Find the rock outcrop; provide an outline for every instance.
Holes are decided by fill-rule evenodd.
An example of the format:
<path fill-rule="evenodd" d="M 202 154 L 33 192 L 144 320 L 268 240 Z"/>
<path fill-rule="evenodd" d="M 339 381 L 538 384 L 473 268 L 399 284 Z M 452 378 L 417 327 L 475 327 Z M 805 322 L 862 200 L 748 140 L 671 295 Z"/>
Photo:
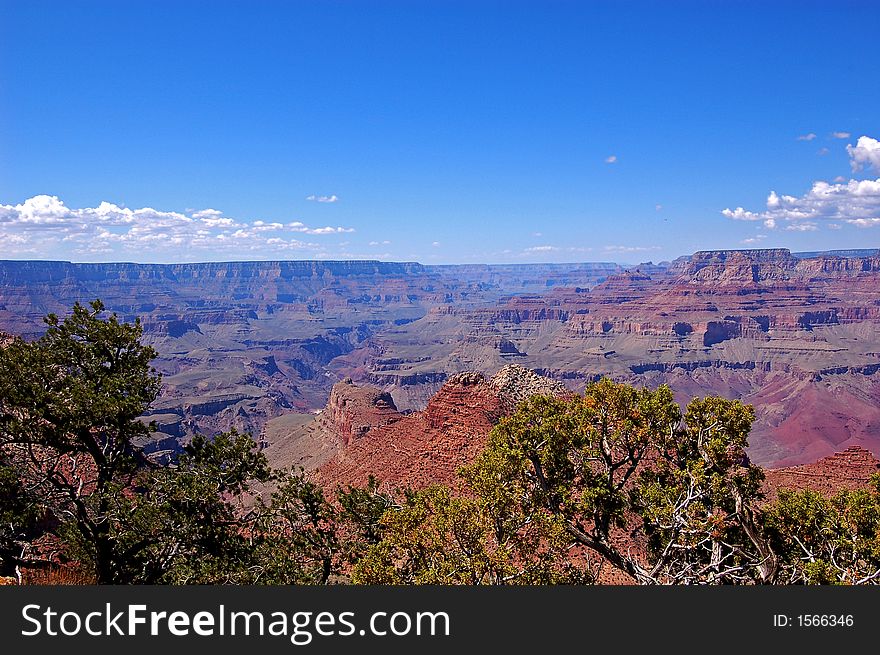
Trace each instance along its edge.
<path fill-rule="evenodd" d="M 397 409 L 390 394 L 372 386 L 356 386 L 350 378 L 333 386 L 327 404 L 320 417 L 322 424 L 339 439 L 340 447 L 346 447 L 353 441 L 362 437 L 375 428 L 385 426 L 400 420 L 403 416 Z"/>
<path fill-rule="evenodd" d="M 469 372 L 457 374 L 448 379 L 423 411 L 414 413 L 394 422 L 368 430 L 362 438 L 352 442 L 319 470 L 320 479 L 330 485 L 363 483 L 371 474 L 391 488 L 421 488 L 433 482 L 458 485 L 457 469 L 470 462 L 481 451 L 492 428 L 501 418 L 515 410 L 517 404 L 531 395 L 564 395 L 570 393 L 564 386 L 517 365 L 508 365 L 489 379 L 479 373 Z"/>
<path fill-rule="evenodd" d="M 537 395 L 563 397 L 574 395 L 565 385 L 560 382 L 541 375 L 520 365 L 511 364 L 504 367 L 493 376 L 489 382 L 496 389 L 508 412 L 515 411 L 516 407 L 529 397 Z"/>
<path fill-rule="evenodd" d="M 880 460 L 869 451 L 858 444 L 809 464 L 766 471 L 766 489 L 769 501 L 775 498 L 780 489 L 806 489 L 829 495 L 842 490 L 850 490 L 864 487 L 873 474 L 880 472 Z"/>

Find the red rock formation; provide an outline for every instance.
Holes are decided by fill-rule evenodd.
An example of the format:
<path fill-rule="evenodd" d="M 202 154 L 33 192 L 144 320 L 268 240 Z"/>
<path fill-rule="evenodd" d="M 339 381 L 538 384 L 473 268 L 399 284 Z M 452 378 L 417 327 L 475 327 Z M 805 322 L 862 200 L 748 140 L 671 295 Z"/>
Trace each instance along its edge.
<path fill-rule="evenodd" d="M 808 489 L 828 495 L 846 489 L 850 490 L 864 487 L 873 474 L 880 472 L 880 461 L 870 452 L 859 446 L 851 446 L 846 449 L 809 464 L 766 471 L 766 488 L 769 500 L 774 499 L 780 489 Z"/>
<path fill-rule="evenodd" d="M 327 405 L 321 415 L 321 422 L 339 439 L 341 447 L 346 447 L 353 441 L 363 437 L 372 429 L 391 424 L 401 419 L 403 415 L 399 413 L 390 394 L 372 386 L 355 386 L 349 378 L 343 382 L 335 384 L 331 391 Z"/>
<path fill-rule="evenodd" d="M 369 430 L 363 437 L 353 442 L 319 470 L 319 477 L 327 484 L 363 484 L 371 473 L 392 489 L 409 487 L 420 488 L 434 482 L 457 485 L 457 468 L 472 461 L 485 445 L 488 434 L 501 417 L 515 410 L 517 404 L 531 395 L 558 395 L 570 393 L 563 385 L 540 376 L 518 365 L 508 365 L 490 380 L 478 373 L 462 373 L 451 377 L 423 410 L 386 425 Z"/>
<path fill-rule="evenodd" d="M 488 433 L 504 412 L 503 404 L 495 389 L 479 374 L 466 373 L 451 377 L 429 403 L 426 409 L 388 425 L 374 429 L 342 451 L 319 471 L 320 480 L 331 487 L 337 484 L 363 484 L 370 474 L 374 475 L 390 489 L 407 487 L 420 488 L 434 482 L 454 484 L 457 468 L 471 461 L 484 446 Z"/>

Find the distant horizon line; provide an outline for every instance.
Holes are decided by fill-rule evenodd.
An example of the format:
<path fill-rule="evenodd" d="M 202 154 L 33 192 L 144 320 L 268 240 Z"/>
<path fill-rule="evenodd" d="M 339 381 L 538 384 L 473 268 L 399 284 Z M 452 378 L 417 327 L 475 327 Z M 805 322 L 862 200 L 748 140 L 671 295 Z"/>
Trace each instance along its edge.
<path fill-rule="evenodd" d="M 644 264 L 661 265 L 700 253 L 719 252 L 761 252 L 784 251 L 794 255 L 820 255 L 830 253 L 853 253 L 844 255 L 831 255 L 846 258 L 880 254 L 880 247 L 868 248 L 833 248 L 826 250 L 793 251 L 789 248 L 779 247 L 777 248 L 719 248 L 696 250 L 689 254 L 684 254 L 672 259 L 665 259 L 655 263 L 651 260 L 635 263 L 607 260 L 591 260 L 547 262 L 502 262 L 434 263 L 428 264 L 415 260 L 349 259 L 240 259 L 167 262 L 144 262 L 117 260 L 92 262 L 61 259 L 29 259 L 6 258 L 0 259 L 0 263 L 53 263 L 83 266 L 118 265 L 153 266 L 170 266 L 244 263 L 253 264 L 284 263 L 343 264 L 359 263 L 364 264 L 388 264 L 417 265 L 425 267 L 514 266 L 599 264 L 613 264 L 621 266 L 638 266 Z"/>

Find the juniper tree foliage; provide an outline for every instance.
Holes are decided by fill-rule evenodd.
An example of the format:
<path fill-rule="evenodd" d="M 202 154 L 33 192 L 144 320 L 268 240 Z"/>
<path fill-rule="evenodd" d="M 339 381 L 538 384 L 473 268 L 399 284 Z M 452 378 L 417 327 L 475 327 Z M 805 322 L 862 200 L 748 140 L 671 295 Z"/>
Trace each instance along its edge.
<path fill-rule="evenodd" d="M 379 542 L 385 530 L 381 520 L 386 510 L 397 505 L 391 495 L 380 491 L 380 484 L 372 475 L 365 487 L 338 487 L 331 497 L 300 469 L 276 472 L 274 480 L 276 487 L 268 501 L 260 504 L 260 517 L 256 524 L 257 548 L 255 555 L 260 572 L 260 581 L 269 584 L 333 584 L 347 582 L 351 566 L 360 560 L 372 545 Z"/>
<path fill-rule="evenodd" d="M 14 465 L 0 452 L 0 576 L 16 576 L 19 572 L 19 567 L 28 562 L 29 541 L 39 535 L 41 528 L 40 523 L 41 515 L 39 501 L 22 482 Z"/>
<path fill-rule="evenodd" d="M 569 534 L 577 542 L 642 584 L 771 582 L 777 565 L 755 518 L 755 505 L 760 498 L 761 469 L 750 464 L 744 452 L 754 411 L 741 403 L 720 398 L 694 399 L 682 414 L 668 387 L 641 390 L 605 379 L 589 385 L 583 395 L 570 400 L 535 397 L 524 403 L 514 415 L 501 421 L 491 434 L 488 447 L 477 463 L 501 456 L 509 462 L 506 470 L 520 479 L 528 498 L 564 523 Z"/>
<path fill-rule="evenodd" d="M 93 549 L 96 577 L 100 583 L 118 581 L 111 526 L 108 517 L 114 496 L 128 482 L 138 466 L 134 441 L 149 434 L 149 426 L 138 419 L 159 393 L 160 378 L 150 365 L 156 351 L 140 343 L 142 329 L 138 319 L 133 323 L 120 322 L 115 314 L 102 319 L 104 308 L 99 300 L 87 307 L 75 303 L 71 315 L 62 320 L 52 313 L 45 318 L 48 328 L 43 336 L 32 343 L 17 339 L 0 351 L 0 445 L 19 471 L 22 480 L 69 529 Z"/>
<path fill-rule="evenodd" d="M 579 567 L 571 557 L 572 542 L 563 525 L 548 513 L 539 509 L 527 515 L 506 500 L 497 506 L 491 501 L 501 495 L 455 496 L 447 486 L 434 485 L 409 496 L 402 506 L 388 510 L 382 520 L 383 538 L 369 548 L 353 568 L 352 581 L 361 584 L 510 585 L 546 584 L 586 584 L 592 582 L 592 576 L 586 563 Z"/>
<path fill-rule="evenodd" d="M 270 481 L 272 474 L 267 461 L 251 437 L 234 431 L 218 435 L 210 440 L 198 434 L 172 466 L 143 468 L 135 479 L 131 489 L 115 494 L 109 515 L 119 581 L 144 584 L 251 584 L 257 582 L 259 566 L 256 562 L 253 527 L 258 517 L 254 509 L 245 505 L 244 500 L 256 484 Z"/>
<path fill-rule="evenodd" d="M 774 549 L 780 554 L 780 582 L 786 584 L 880 584 L 880 474 L 874 474 L 868 488 L 841 491 L 830 497 L 808 490 L 796 491 L 782 489 L 777 500 L 766 510 L 766 523 Z"/>
<path fill-rule="evenodd" d="M 475 462 L 458 471 L 465 488 L 457 495 L 444 485 L 433 485 L 418 492 L 407 492 L 405 502 L 387 509 L 380 522 L 379 541 L 368 549 L 354 567 L 351 578 L 355 583 L 374 584 L 515 585 L 540 584 L 589 584 L 595 581 L 589 557 L 570 536 L 563 520 L 548 510 L 530 494 L 523 477 L 524 463 L 505 449 L 486 449 Z"/>

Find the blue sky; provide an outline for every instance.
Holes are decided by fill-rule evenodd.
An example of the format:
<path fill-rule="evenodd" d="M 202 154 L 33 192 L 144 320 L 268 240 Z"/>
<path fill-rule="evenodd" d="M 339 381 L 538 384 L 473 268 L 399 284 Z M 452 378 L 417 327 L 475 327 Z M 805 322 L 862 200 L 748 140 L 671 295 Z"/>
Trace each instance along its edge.
<path fill-rule="evenodd" d="M 242 259 L 374 258 L 432 263 L 562 261 L 659 261 L 704 248 L 778 247 L 800 250 L 880 246 L 880 99 L 874 37 L 880 14 L 877 2 L 720 3 L 454 2 L 0 2 L 0 258 L 43 258 L 82 261 L 192 261 Z"/>

